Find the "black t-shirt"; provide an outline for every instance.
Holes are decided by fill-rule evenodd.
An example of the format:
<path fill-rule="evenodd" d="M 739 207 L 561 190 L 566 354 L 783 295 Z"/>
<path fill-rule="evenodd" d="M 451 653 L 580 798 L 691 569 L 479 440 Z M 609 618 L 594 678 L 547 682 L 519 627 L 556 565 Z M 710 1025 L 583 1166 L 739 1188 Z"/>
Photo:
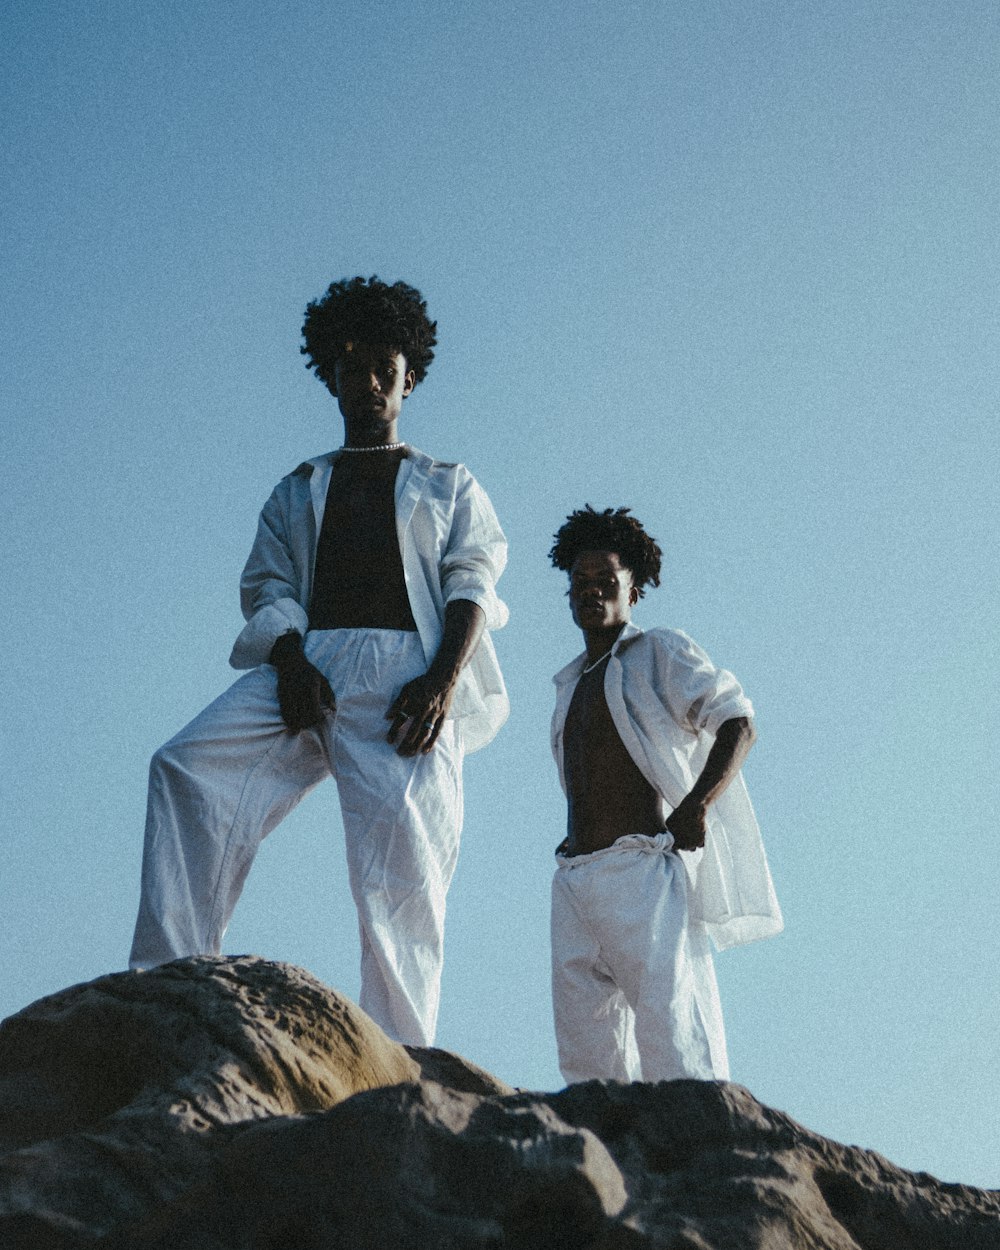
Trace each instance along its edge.
<path fill-rule="evenodd" d="M 340 456 L 333 466 L 316 556 L 309 616 L 309 629 L 368 628 L 415 630 L 416 626 L 409 603 L 397 533 L 394 495 L 400 457 L 392 453 L 362 453 Z"/>

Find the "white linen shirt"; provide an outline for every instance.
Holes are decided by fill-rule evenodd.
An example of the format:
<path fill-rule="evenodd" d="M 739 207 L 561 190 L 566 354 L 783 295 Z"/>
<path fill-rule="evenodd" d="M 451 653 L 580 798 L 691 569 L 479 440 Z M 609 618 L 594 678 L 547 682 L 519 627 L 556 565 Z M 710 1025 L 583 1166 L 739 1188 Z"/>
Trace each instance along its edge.
<path fill-rule="evenodd" d="M 705 652 L 682 631 L 657 628 L 645 632 L 628 622 L 615 642 L 605 671 L 604 692 L 609 710 L 622 742 L 639 770 L 671 808 L 675 808 L 694 786 L 721 723 L 735 717 L 753 718 L 753 706 L 732 674 L 714 666 Z M 703 851 L 685 852 L 678 856 L 688 872 L 691 921 L 704 924 L 719 950 L 771 936 L 781 931 L 783 924 L 759 829 L 741 773 L 708 809 L 706 846 Z M 564 793 L 563 732 L 571 698 L 588 658 L 585 652 L 553 677 L 558 692 L 552 724 L 552 747 Z"/>
<path fill-rule="evenodd" d="M 395 485 L 396 526 L 409 602 L 428 664 L 437 652 L 442 637 L 445 605 L 460 598 L 476 603 L 486 614 L 486 628 L 474 653 L 460 675 L 450 715 L 460 722 L 463 748 L 468 753 L 487 744 L 507 718 L 510 706 L 489 631 L 504 626 L 509 612 L 493 588 L 506 565 L 507 545 L 489 498 L 464 465 L 441 463 L 411 447 L 401 462 Z M 279 482 L 260 514 L 256 538 L 241 578 L 241 608 L 247 622 L 232 650 L 229 664 L 238 669 L 250 669 L 268 661 L 275 639 L 291 630 L 306 635 L 316 551 L 333 464 L 340 453 L 336 451 L 306 461 Z"/>

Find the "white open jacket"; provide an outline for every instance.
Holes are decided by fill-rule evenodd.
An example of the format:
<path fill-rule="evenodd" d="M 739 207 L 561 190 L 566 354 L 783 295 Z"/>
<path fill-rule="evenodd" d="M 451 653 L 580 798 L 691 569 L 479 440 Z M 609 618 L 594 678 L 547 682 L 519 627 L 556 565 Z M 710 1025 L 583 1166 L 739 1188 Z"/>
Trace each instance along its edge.
<path fill-rule="evenodd" d="M 445 604 L 463 598 L 479 605 L 486 615 L 486 629 L 471 660 L 461 674 L 450 714 L 459 722 L 464 750 L 470 753 L 489 742 L 508 716 L 509 703 L 489 631 L 505 625 L 508 611 L 496 594 L 495 584 L 506 564 L 507 544 L 488 497 L 464 465 L 438 462 L 412 447 L 401 462 L 395 485 L 396 526 L 409 602 L 428 664 L 434 658 L 442 637 Z M 261 512 L 256 538 L 241 579 L 241 604 L 246 623 L 233 648 L 229 663 L 239 670 L 267 662 L 275 639 L 291 630 L 306 634 L 318 535 L 321 529 L 332 466 L 340 453 L 334 451 L 307 461 L 279 482 Z"/>
<path fill-rule="evenodd" d="M 617 730 L 634 763 L 672 809 L 688 794 L 703 766 L 719 726 L 729 718 L 754 716 L 752 705 L 731 673 L 715 667 L 703 650 L 681 631 L 662 629 L 642 631 L 629 622 L 618 637 L 605 670 L 604 693 Z M 689 875 L 690 920 L 704 924 L 719 950 L 780 933 L 783 925 L 759 829 L 741 773 L 709 809 L 705 851 L 679 855 Z M 556 705 L 552 725 L 552 747 L 564 792 L 563 733 L 570 702 L 588 656 L 584 653 L 555 675 Z"/>

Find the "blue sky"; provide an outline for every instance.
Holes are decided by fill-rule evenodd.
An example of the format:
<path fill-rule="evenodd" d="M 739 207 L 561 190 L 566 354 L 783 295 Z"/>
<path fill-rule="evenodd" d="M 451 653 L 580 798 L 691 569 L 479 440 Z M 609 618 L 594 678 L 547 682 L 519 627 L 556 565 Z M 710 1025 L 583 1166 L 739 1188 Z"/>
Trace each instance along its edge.
<path fill-rule="evenodd" d="M 403 411 L 402 434 L 439 458 L 464 460 L 490 492 L 510 540 L 509 626 L 495 638 L 513 701 L 512 719 L 492 746 L 467 761 L 464 849 L 451 895 L 440 1041 L 520 1086 L 559 1086 L 548 1004 L 548 875 L 566 817 L 547 743 L 552 674 L 580 648 L 547 547 L 566 513 L 584 502 L 630 505 L 665 548 L 664 585 L 641 603 L 636 622 L 682 627 L 739 676 L 757 708 L 759 739 L 746 768 L 787 921 L 784 936 L 717 959 L 735 1079 L 816 1130 L 949 1179 L 998 1186 L 996 766 L 991 744 L 997 695 L 998 12 L 994 4 L 929 2 L 552 3 L 57 3 L 8 3 L 0 30 L 0 127 L 9 179 L 0 234 L 5 634 L 0 900 L 3 1016 L 63 986 L 124 967 L 135 912 L 148 756 L 234 677 L 225 662 L 240 623 L 236 586 L 263 499 L 289 468 L 341 442 L 338 410 L 297 354 L 303 306 L 336 277 L 373 272 L 419 285 L 439 323 L 438 359 Z M 263 846 L 225 946 L 293 962 L 355 996 L 358 948 L 333 786 L 316 791 Z"/>

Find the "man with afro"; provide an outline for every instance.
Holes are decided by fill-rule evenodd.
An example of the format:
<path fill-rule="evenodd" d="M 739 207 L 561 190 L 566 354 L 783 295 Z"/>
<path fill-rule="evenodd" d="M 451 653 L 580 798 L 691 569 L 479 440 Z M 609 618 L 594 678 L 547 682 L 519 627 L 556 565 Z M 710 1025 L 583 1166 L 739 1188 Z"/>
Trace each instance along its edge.
<path fill-rule="evenodd" d="M 151 767 L 140 906 L 130 964 L 141 969 L 186 955 L 217 952 L 260 842 L 309 790 L 329 775 L 337 782 L 345 832 L 350 883 L 358 913 L 361 945 L 361 1005 L 391 1036 L 406 1044 L 431 1045 L 435 1031 L 442 969 L 445 898 L 457 860 L 461 822 L 463 754 L 487 744 L 507 716 L 507 697 L 489 633 L 508 619 L 494 586 L 506 563 L 506 543 L 490 501 L 465 466 L 438 462 L 398 438 L 401 408 L 432 362 L 436 327 L 418 290 L 404 283 L 359 277 L 335 283 L 305 311 L 303 355 L 338 403 L 345 431 L 341 448 L 306 461 L 279 483 L 264 507 L 240 587 L 245 624 L 229 661 L 247 673 L 153 756 Z"/>
<path fill-rule="evenodd" d="M 640 630 L 630 618 L 647 585 L 659 586 L 661 548 L 625 507 L 597 512 L 590 506 L 572 513 L 556 535 L 551 562 L 569 575 L 569 607 L 586 643 L 584 652 L 557 674 L 552 746 L 568 806 L 567 836 L 557 849 L 552 894 L 553 1001 L 560 1066 L 565 1080 L 729 1079 L 726 1044 L 708 935 L 720 949 L 777 933 L 783 927 L 755 817 L 739 769 L 755 737 L 752 706 L 732 674 L 716 667 L 687 634 L 669 629 Z"/>

